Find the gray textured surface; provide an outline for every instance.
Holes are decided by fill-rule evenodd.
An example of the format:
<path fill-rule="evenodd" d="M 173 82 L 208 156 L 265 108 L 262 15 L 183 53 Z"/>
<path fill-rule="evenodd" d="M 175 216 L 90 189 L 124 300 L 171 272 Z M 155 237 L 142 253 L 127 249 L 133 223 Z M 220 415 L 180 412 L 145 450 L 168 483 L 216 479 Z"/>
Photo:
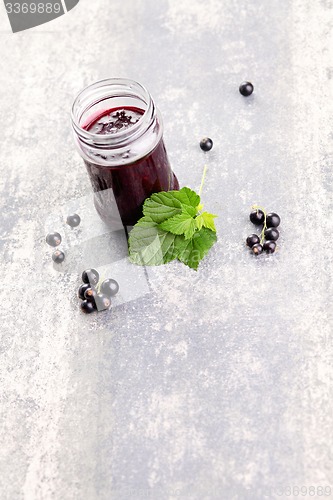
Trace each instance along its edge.
<path fill-rule="evenodd" d="M 280 497 L 274 487 L 328 486 L 333 482 L 332 305 L 332 223 L 333 5 L 329 0 L 266 0 L 262 2 L 243 0 L 146 0 L 82 0 L 72 12 L 40 28 L 12 35 L 5 11 L 1 10 L 1 223 L 2 298 L 1 307 L 1 499 L 171 499 L 255 499 Z M 219 241 L 196 273 L 178 263 L 149 271 L 150 292 L 143 297 L 116 307 L 113 313 L 82 317 L 74 294 L 79 282 L 77 272 L 58 273 L 50 263 L 50 252 L 43 244 L 47 215 L 90 193 L 89 181 L 71 140 L 68 111 L 75 93 L 90 82 L 110 76 L 128 76 L 144 83 L 152 92 L 165 118 L 165 137 L 172 164 L 182 185 L 198 188 L 205 161 L 209 167 L 203 200 L 210 211 L 218 213 Z M 254 201 L 280 213 L 283 230 L 279 252 L 271 258 L 252 259 L 242 243 L 252 229 L 247 217 Z M 246 100 L 238 94 L 238 84 L 246 78 L 254 82 L 255 94 Z M 216 145 L 209 155 L 202 154 L 197 143 L 204 134 L 212 137 Z M 87 257 L 90 243 L 86 242 L 80 256 Z"/>

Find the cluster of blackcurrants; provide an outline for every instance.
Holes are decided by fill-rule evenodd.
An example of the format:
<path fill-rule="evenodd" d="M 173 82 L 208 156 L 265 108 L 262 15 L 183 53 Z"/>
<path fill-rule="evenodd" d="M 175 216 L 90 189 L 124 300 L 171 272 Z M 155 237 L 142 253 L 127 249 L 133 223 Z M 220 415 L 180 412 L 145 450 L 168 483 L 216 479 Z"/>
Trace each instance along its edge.
<path fill-rule="evenodd" d="M 247 81 L 245 81 L 240 84 L 239 89 L 240 94 L 246 97 L 250 96 L 253 92 L 254 91 L 254 87 L 252 83 Z M 213 142 L 211 138 L 205 137 L 200 142 L 200 148 L 205 152 L 207 152 L 211 150 L 213 146 Z"/>
<path fill-rule="evenodd" d="M 78 294 L 79 298 L 82 300 L 81 305 L 81 309 L 84 313 L 89 314 L 95 311 L 103 311 L 111 308 L 111 298 L 117 294 L 119 290 L 119 285 L 115 279 L 107 279 L 100 283 L 99 282 L 100 279 L 99 274 L 96 269 L 90 269 L 83 271 L 82 276 L 83 284 L 79 287 Z"/>
<path fill-rule="evenodd" d="M 61 235 L 57 232 L 52 232 L 54 233 L 49 233 L 46 237 L 46 243 L 52 247 L 56 247 L 60 245 L 62 241 Z M 72 214 L 67 217 L 66 222 L 70 227 L 74 228 L 80 225 L 81 219 L 78 214 Z M 63 251 L 56 249 L 52 255 L 52 259 L 55 263 L 60 264 L 65 260 L 65 255 Z"/>
<path fill-rule="evenodd" d="M 250 247 L 254 255 L 260 255 L 265 251 L 269 254 L 275 253 L 276 248 L 276 242 L 279 237 L 279 232 L 277 228 L 280 224 L 280 218 L 278 214 L 272 213 L 267 214 L 264 210 L 257 208 L 250 213 L 250 219 L 253 224 L 263 227 L 260 236 L 256 234 L 251 234 L 246 241 L 247 246 Z"/>

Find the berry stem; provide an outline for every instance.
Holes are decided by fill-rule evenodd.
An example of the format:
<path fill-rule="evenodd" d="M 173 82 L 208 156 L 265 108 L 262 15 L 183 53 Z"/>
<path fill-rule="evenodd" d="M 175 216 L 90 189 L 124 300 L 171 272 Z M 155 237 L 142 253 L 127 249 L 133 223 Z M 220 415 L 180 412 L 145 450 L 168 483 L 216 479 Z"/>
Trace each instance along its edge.
<path fill-rule="evenodd" d="M 101 285 L 104 280 L 104 276 L 102 276 L 99 281 L 96 287 L 97 288 L 97 292 L 100 293 Z"/>
<path fill-rule="evenodd" d="M 205 164 L 202 177 L 200 186 L 199 191 L 199 193 L 198 193 L 201 198 L 201 196 L 204 184 L 208 166 L 206 165 Z"/>
<path fill-rule="evenodd" d="M 257 210 L 261 210 L 264 214 L 264 223 L 263 228 L 260 234 L 260 244 L 263 245 L 265 237 L 265 234 L 264 234 L 267 228 L 267 214 L 264 208 L 260 206 L 256 205 L 254 205 L 253 204 L 252 209 L 259 211 Z"/>

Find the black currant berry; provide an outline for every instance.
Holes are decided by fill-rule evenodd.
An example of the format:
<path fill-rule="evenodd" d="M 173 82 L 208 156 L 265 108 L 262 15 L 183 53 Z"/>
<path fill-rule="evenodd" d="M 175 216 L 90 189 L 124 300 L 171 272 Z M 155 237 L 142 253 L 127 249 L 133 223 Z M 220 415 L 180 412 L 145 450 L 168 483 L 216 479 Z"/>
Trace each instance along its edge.
<path fill-rule="evenodd" d="M 104 294 L 100 293 L 95 297 L 95 301 L 96 305 L 98 311 L 103 311 L 109 309 L 111 305 L 111 301 L 110 297 L 109 297 Z"/>
<path fill-rule="evenodd" d="M 253 211 L 250 213 L 250 220 L 253 224 L 257 225 L 261 225 L 264 224 L 265 216 L 264 212 L 262 210 L 258 209 Z"/>
<path fill-rule="evenodd" d="M 78 291 L 78 295 L 80 299 L 85 300 L 85 298 L 84 294 L 87 289 L 90 288 L 90 285 L 86 283 L 85 283 L 80 286 Z"/>
<path fill-rule="evenodd" d="M 63 252 L 59 250 L 55 250 L 52 255 L 52 259 L 55 263 L 59 264 L 63 262 L 65 260 L 65 256 L 64 252 Z"/>
<path fill-rule="evenodd" d="M 119 284 L 113 279 L 106 279 L 101 285 L 100 289 L 102 293 L 109 297 L 111 297 L 117 294 L 119 290 Z"/>
<path fill-rule="evenodd" d="M 90 314 L 95 311 L 95 309 L 93 303 L 89 301 L 85 300 L 83 301 L 82 301 L 80 306 L 82 311 L 86 314 Z"/>
<path fill-rule="evenodd" d="M 74 228 L 80 225 L 81 220 L 80 216 L 77 214 L 73 214 L 68 216 L 66 221 L 69 226 Z"/>
<path fill-rule="evenodd" d="M 276 249 L 276 245 L 275 241 L 266 241 L 263 248 L 266 252 L 270 254 L 274 253 Z"/>
<path fill-rule="evenodd" d="M 268 213 L 266 219 L 266 224 L 268 228 L 274 227 L 275 228 L 279 226 L 281 221 L 279 215 L 275 213 Z"/>
<path fill-rule="evenodd" d="M 50 233 L 46 236 L 46 240 L 47 244 L 53 247 L 59 246 L 62 240 L 61 235 L 57 232 L 53 232 L 55 233 Z"/>
<path fill-rule="evenodd" d="M 94 286 L 97 285 L 97 284 L 99 280 L 99 273 L 94 269 L 89 269 L 82 272 L 82 281 L 85 283 L 89 283 L 89 284 Z"/>
<path fill-rule="evenodd" d="M 253 244 L 252 251 L 254 255 L 260 255 L 263 251 L 263 246 L 260 244 L 255 244 L 254 246 Z"/>
<path fill-rule="evenodd" d="M 207 138 L 203 138 L 200 142 L 200 147 L 203 151 L 207 152 L 211 150 L 213 146 L 213 142 L 210 138 L 206 137 Z"/>
<path fill-rule="evenodd" d="M 84 298 L 89 301 L 94 302 L 96 298 L 97 294 L 97 290 L 93 287 L 92 286 L 88 286 L 84 293 Z"/>
<path fill-rule="evenodd" d="M 276 228 L 272 227 L 266 229 L 264 233 L 265 239 L 267 240 L 276 241 L 279 237 L 279 232 Z"/>
<path fill-rule="evenodd" d="M 240 94 L 246 97 L 251 95 L 253 92 L 254 88 L 252 83 L 248 82 L 244 82 L 240 85 L 239 90 Z"/>
<path fill-rule="evenodd" d="M 260 238 L 255 234 L 251 234 L 253 235 L 248 236 L 246 240 L 246 244 L 251 248 L 256 244 L 258 244 L 260 242 Z"/>

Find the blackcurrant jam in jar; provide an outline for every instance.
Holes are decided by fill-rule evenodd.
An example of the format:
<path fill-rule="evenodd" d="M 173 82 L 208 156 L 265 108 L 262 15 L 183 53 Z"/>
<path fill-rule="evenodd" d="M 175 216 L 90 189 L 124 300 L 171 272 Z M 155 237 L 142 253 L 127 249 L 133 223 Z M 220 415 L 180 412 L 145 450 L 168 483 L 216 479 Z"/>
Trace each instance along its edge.
<path fill-rule="evenodd" d="M 134 225 L 142 215 L 142 206 L 146 198 L 155 192 L 180 189 L 176 176 L 171 169 L 163 140 L 163 127 L 161 115 L 148 91 L 138 83 L 128 79 L 108 79 L 96 83 L 83 90 L 75 99 L 72 109 L 72 122 L 77 148 L 85 163 L 95 194 L 94 200 L 96 209 L 103 221 L 111 224 L 120 218 L 124 226 Z"/>

